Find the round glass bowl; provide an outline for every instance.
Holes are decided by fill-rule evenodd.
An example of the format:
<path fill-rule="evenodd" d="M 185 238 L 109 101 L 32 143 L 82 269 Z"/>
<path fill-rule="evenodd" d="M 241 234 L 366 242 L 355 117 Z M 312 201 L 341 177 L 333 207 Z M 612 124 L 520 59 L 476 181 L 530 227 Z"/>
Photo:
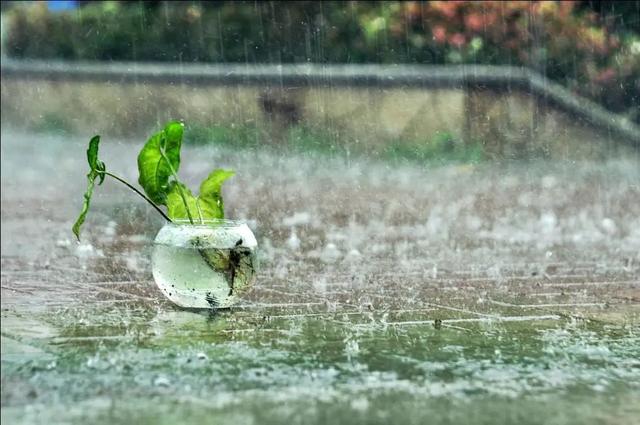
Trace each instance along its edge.
<path fill-rule="evenodd" d="M 152 270 L 155 282 L 168 299 L 179 306 L 187 308 L 228 308 L 238 301 L 238 297 L 249 291 L 255 279 L 257 263 L 256 258 L 257 241 L 251 230 L 244 222 L 228 220 L 208 220 L 193 225 L 187 220 L 177 220 L 163 226 L 155 238 L 152 259 Z"/>

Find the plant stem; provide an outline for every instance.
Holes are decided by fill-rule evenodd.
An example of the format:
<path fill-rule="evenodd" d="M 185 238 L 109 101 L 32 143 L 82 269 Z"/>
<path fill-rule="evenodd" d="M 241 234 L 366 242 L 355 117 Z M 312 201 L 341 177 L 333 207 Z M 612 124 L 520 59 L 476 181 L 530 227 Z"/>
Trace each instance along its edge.
<path fill-rule="evenodd" d="M 156 204 L 143 193 L 135 187 L 120 177 L 116 175 L 109 172 L 103 171 L 98 171 L 99 174 L 103 174 L 111 177 L 125 185 L 139 195 L 153 207 L 155 208 L 157 212 L 161 214 L 164 219 L 172 223 L 172 221 Z"/>
<path fill-rule="evenodd" d="M 177 187 L 180 195 L 185 206 L 185 209 L 187 213 L 188 217 L 189 220 L 191 224 L 194 224 L 193 218 L 189 209 L 187 201 L 183 191 L 182 188 L 178 182 Z M 179 182 L 177 178 L 174 173 L 174 178 Z"/>
<path fill-rule="evenodd" d="M 202 212 L 199 201 L 199 198 L 200 197 L 196 198 L 196 206 L 197 206 L 200 223 L 200 224 L 204 224 L 204 222 Z"/>
<path fill-rule="evenodd" d="M 161 147 L 160 152 L 162 157 L 166 162 L 169 167 L 172 174 L 177 184 L 177 188 L 180 196 L 181 197 L 187 213 L 188 218 L 191 224 L 194 224 L 193 218 L 190 211 L 186 198 L 182 189 L 181 184 L 178 178 L 177 174 L 168 158 L 167 158 L 163 149 Z"/>

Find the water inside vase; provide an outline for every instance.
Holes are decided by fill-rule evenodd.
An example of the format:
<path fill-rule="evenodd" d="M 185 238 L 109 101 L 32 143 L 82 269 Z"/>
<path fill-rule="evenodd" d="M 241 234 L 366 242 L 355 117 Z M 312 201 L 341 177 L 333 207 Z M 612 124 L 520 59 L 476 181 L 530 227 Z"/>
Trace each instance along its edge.
<path fill-rule="evenodd" d="M 255 278 L 256 259 L 255 248 L 239 245 L 232 248 L 200 248 L 196 242 L 193 247 L 176 246 L 165 244 L 156 244 L 152 257 L 152 270 L 154 278 L 158 286 L 171 301 L 180 306 L 190 308 L 227 308 L 237 301 L 237 297 L 247 291 Z"/>

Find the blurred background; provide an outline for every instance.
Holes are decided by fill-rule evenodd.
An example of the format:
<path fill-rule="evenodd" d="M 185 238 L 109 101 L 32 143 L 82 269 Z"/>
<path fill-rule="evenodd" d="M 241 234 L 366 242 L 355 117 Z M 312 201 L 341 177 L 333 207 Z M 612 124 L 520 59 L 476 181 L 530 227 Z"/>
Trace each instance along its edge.
<path fill-rule="evenodd" d="M 598 156 L 623 144 L 638 146 L 640 113 L 640 3 L 608 1 L 362 2 L 262 2 L 76 1 L 2 2 L 2 60 L 64 61 L 65 67 L 31 76 L 23 64 L 3 68 L 3 123 L 34 129 L 74 132 L 100 131 L 124 136 L 147 131 L 164 118 L 182 118 L 189 124 L 191 140 L 249 145 L 285 143 L 383 156 L 424 159 L 445 156 L 472 161 L 481 157 Z M 126 68 L 109 76 L 82 72 L 69 76 L 75 62 L 155 63 L 155 73 L 166 75 L 162 85 L 147 83 L 148 73 Z M 190 64 L 245 65 L 253 69 L 218 71 L 246 79 L 248 73 L 265 76 L 249 84 L 237 84 L 237 80 L 195 81 Z M 280 68 L 276 71 L 263 65 L 313 64 L 313 69 Z M 449 65 L 438 72 L 429 67 L 417 70 L 403 65 Z M 136 84 L 123 86 L 132 96 L 122 99 L 123 80 L 129 77 Z M 335 77 L 347 65 L 353 65 L 346 80 Z M 77 115 L 66 114 L 70 104 L 81 106 Z M 369 73 L 359 64 L 382 65 Z M 407 70 L 415 70 L 413 77 L 400 81 Z M 280 78 L 268 78 L 269 73 L 280 72 Z M 198 73 L 211 74 L 210 70 L 198 68 Z"/>

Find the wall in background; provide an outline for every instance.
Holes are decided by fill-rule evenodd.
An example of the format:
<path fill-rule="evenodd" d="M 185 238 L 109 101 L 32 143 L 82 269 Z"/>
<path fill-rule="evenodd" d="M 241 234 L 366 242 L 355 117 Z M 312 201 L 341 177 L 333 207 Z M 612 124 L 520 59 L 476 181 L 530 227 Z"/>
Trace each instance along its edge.
<path fill-rule="evenodd" d="M 15 62 L 4 61 L 1 85 L 2 124 L 34 130 L 56 129 L 87 135 L 97 133 L 122 137 L 142 136 L 168 119 L 181 119 L 191 124 L 203 125 L 250 126 L 270 134 L 273 144 L 287 128 L 298 125 L 331 132 L 346 143 L 358 143 L 365 151 L 380 149 L 392 140 L 411 148 L 433 139 L 438 134 L 450 134 L 457 143 L 480 143 L 490 157 L 529 157 L 599 156 L 640 145 L 640 133 L 634 125 L 556 87 L 543 85 L 550 93 L 532 85 L 527 71 L 505 67 L 420 67 L 342 66 L 324 67 L 302 66 L 190 66 L 178 68 L 174 65 L 82 64 Z"/>

